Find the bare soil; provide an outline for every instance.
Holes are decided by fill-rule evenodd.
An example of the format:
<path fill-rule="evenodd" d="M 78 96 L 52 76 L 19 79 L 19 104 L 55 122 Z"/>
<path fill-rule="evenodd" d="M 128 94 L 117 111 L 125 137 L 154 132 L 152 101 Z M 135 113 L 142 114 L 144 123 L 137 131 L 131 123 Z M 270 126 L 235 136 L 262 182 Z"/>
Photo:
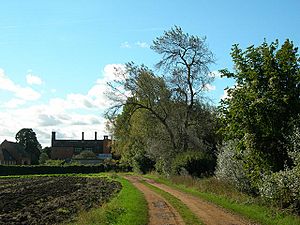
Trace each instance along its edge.
<path fill-rule="evenodd" d="M 69 221 L 81 210 L 87 210 L 94 206 L 99 206 L 106 202 L 115 194 L 121 190 L 121 184 L 117 182 L 113 182 L 103 178 L 66 177 L 37 177 L 33 178 L 0 178 L 0 225 L 31 225 L 58 224 Z"/>
<path fill-rule="evenodd" d="M 178 212 L 161 196 L 156 193 L 140 182 L 140 178 L 139 177 L 131 176 L 126 176 L 125 178 L 127 179 L 137 188 L 143 193 L 148 204 L 149 212 L 149 225 L 183 225 L 185 224 Z"/>
<path fill-rule="evenodd" d="M 141 179 L 154 186 L 172 195 L 180 200 L 206 225 L 253 225 L 254 223 L 247 221 L 239 216 L 231 213 L 220 207 L 191 195 L 187 194 L 163 184 L 154 181 L 154 180 L 138 177 L 134 179 Z"/>

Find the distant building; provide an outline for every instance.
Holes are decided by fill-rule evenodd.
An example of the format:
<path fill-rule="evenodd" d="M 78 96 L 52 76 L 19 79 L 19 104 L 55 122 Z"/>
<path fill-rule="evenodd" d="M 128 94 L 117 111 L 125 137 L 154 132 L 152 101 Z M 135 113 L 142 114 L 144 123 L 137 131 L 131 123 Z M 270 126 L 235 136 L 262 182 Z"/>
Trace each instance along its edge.
<path fill-rule="evenodd" d="M 93 140 L 85 140 L 84 137 L 84 132 L 82 132 L 82 139 L 80 140 L 67 140 L 61 139 L 57 140 L 56 137 L 56 133 L 52 131 L 51 152 L 51 159 L 70 159 L 75 155 L 77 155 L 86 150 L 91 151 L 96 154 L 96 155 L 99 159 L 102 158 L 111 158 L 111 139 L 107 138 L 109 137 L 105 135 L 103 140 L 98 140 L 97 137 L 97 132 L 95 132 L 95 139 Z"/>
<path fill-rule="evenodd" d="M 31 162 L 30 155 L 25 151 L 23 146 L 17 143 L 5 140 L 1 143 L 0 148 L 0 164 L 13 165 L 24 165 L 31 164 Z"/>

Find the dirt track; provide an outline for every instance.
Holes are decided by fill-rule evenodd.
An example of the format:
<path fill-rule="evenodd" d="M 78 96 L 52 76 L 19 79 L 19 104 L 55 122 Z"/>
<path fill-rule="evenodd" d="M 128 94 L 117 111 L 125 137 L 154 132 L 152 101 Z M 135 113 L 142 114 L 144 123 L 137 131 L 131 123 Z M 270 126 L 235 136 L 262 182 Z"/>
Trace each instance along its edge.
<path fill-rule="evenodd" d="M 238 216 L 226 211 L 223 209 L 213 204 L 200 199 L 196 197 L 182 192 L 160 183 L 158 183 L 152 180 L 139 177 L 134 177 L 135 181 L 136 182 L 141 179 L 154 186 L 162 190 L 171 194 L 183 202 L 204 224 L 209 225 L 246 225 L 255 224 L 250 222 L 246 221 Z"/>
<path fill-rule="evenodd" d="M 140 182 L 140 178 L 138 177 L 130 176 L 124 177 L 129 180 L 134 186 L 144 193 L 145 198 L 148 203 L 149 213 L 149 225 L 183 225 L 185 224 L 178 212 L 162 197 L 156 193 Z"/>

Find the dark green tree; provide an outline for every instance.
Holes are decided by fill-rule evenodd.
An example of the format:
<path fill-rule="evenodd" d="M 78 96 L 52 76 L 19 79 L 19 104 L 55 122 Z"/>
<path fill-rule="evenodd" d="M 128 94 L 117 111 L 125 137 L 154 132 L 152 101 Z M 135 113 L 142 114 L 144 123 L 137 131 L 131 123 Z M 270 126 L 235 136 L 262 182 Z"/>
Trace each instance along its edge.
<path fill-rule="evenodd" d="M 41 153 L 41 146 L 37 139 L 35 132 L 30 128 L 23 128 L 16 134 L 15 138 L 17 142 L 18 143 L 24 147 L 25 151 L 29 153 L 31 157 L 32 164 L 38 164 L 39 157 Z"/>
<path fill-rule="evenodd" d="M 288 163 L 287 144 L 286 137 L 292 129 L 293 125 L 300 112 L 300 69 L 298 49 L 294 47 L 293 42 L 287 40 L 280 48 L 277 41 L 269 45 L 265 42 L 261 45 L 257 47 L 251 46 L 244 51 L 237 45 L 233 46 L 231 55 L 234 63 L 235 71 L 233 73 L 226 70 L 222 70 L 223 76 L 235 79 L 236 83 L 234 87 L 228 89 L 228 97 L 221 102 L 221 116 L 223 119 L 223 133 L 226 140 L 239 140 L 238 148 L 240 153 L 246 153 L 247 157 L 242 159 L 250 173 L 257 175 L 262 174 L 261 168 L 273 171 L 278 171 L 283 169 L 285 164 Z"/>

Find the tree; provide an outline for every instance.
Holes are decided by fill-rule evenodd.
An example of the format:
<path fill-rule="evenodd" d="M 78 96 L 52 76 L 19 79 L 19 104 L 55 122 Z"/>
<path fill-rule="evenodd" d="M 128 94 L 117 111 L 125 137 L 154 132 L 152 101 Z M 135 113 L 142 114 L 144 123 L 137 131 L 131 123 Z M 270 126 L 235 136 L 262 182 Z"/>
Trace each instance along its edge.
<path fill-rule="evenodd" d="M 137 66 L 132 63 L 128 63 L 126 66 L 126 72 L 121 73 L 122 79 L 109 84 L 112 90 L 108 95 L 115 103 L 107 113 L 107 117 L 111 120 L 115 119 L 117 113 L 127 104 L 126 115 L 130 117 L 139 110 L 145 110 L 158 120 L 156 121 L 161 124 L 167 132 L 170 142 L 174 149 L 176 149 L 176 142 L 173 131 L 168 122 L 170 110 L 169 105 L 171 101 L 171 93 L 163 79 L 154 75 L 154 73 L 145 66 Z"/>
<path fill-rule="evenodd" d="M 49 161 L 49 157 L 46 152 L 42 152 L 40 155 L 39 160 L 39 164 L 45 164 L 48 159 Z"/>
<path fill-rule="evenodd" d="M 169 141 L 174 151 L 178 152 L 185 151 L 189 148 L 190 137 L 188 129 L 193 125 L 193 121 L 197 116 L 196 104 L 202 105 L 200 95 L 207 89 L 207 85 L 212 81 L 212 76 L 210 76 L 208 66 L 215 61 L 211 52 L 208 48 L 204 38 L 200 38 L 196 36 L 184 34 L 180 27 L 176 27 L 168 31 L 161 37 L 157 38 L 153 43 L 152 49 L 163 56 L 162 60 L 157 64 L 158 68 L 164 68 L 165 76 L 157 76 L 145 66 L 136 66 L 132 63 L 126 64 L 126 70 L 123 74 L 121 73 L 122 78 L 114 83 L 109 83 L 112 90 L 109 94 L 110 98 L 114 100 L 115 104 L 110 110 L 109 118 L 114 118 L 114 114 L 126 104 L 131 106 L 131 113 L 133 114 L 140 109 L 147 110 L 164 128 L 169 138 Z M 174 116 L 180 118 L 175 123 Z"/>
<path fill-rule="evenodd" d="M 169 83 L 173 91 L 173 95 L 176 99 L 184 104 L 182 126 L 182 146 L 179 146 L 181 150 L 186 151 L 188 148 L 189 139 L 188 130 L 192 123 L 192 112 L 194 111 L 194 107 L 200 96 L 202 94 L 207 90 L 207 86 L 213 79 L 209 72 L 209 65 L 214 63 L 214 58 L 206 43 L 206 38 L 202 38 L 184 33 L 180 27 L 176 26 L 170 30 L 165 32 L 163 36 L 156 38 L 151 47 L 153 50 L 162 55 L 162 59 L 157 65 L 158 68 L 162 68 Z"/>
<path fill-rule="evenodd" d="M 31 157 L 31 160 L 33 164 L 38 164 L 39 156 L 40 156 L 41 146 L 37 139 L 35 132 L 30 128 L 23 128 L 16 134 L 15 138 L 17 142 L 18 143 L 24 147 L 25 151 L 29 153 Z"/>
<path fill-rule="evenodd" d="M 223 134 L 227 140 L 239 139 L 238 149 L 241 154 L 247 157 L 243 159 L 248 171 L 258 171 L 255 173 L 251 172 L 255 177 L 262 173 L 261 168 L 273 171 L 277 171 L 282 170 L 289 160 L 287 149 L 287 141 L 286 137 L 292 129 L 294 123 L 299 115 L 300 109 L 300 70 L 298 49 L 294 47 L 293 42 L 286 40 L 284 44 L 279 48 L 277 40 L 269 45 L 265 42 L 259 47 L 250 46 L 243 52 L 237 44 L 233 46 L 231 55 L 235 66 L 235 72 L 233 73 L 226 70 L 222 70 L 223 76 L 235 79 L 236 83 L 234 87 L 228 89 L 228 98 L 221 102 L 221 115 L 223 118 Z"/>

